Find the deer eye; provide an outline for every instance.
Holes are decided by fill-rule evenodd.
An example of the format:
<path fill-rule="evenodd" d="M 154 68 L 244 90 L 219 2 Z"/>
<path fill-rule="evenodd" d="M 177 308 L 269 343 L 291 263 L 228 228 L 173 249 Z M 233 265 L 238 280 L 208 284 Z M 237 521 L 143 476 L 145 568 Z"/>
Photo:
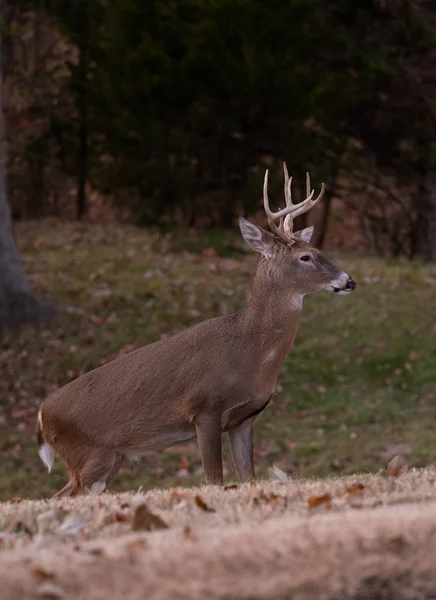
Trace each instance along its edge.
<path fill-rule="evenodd" d="M 310 255 L 304 255 L 300 257 L 299 260 L 303 262 L 309 262 L 311 259 Z"/>

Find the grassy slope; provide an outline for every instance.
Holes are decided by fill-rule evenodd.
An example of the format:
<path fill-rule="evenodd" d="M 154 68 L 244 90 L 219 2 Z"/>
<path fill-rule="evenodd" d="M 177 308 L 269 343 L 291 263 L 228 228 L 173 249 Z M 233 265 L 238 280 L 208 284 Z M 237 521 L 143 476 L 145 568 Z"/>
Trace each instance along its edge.
<path fill-rule="evenodd" d="M 402 600 L 435 598 L 436 594 L 434 559 L 436 551 L 436 469 L 412 471 L 397 478 L 373 475 L 312 481 L 302 480 L 241 486 L 236 489 L 208 488 L 194 489 L 152 490 L 144 494 L 121 494 L 46 501 L 28 501 L 0 504 L 0 574 L 2 597 L 8 600 L 39 598 L 86 600 L 116 599 L 137 600 L 146 597 L 153 600 L 182 598 L 186 600 L 243 598 L 247 599 L 352 600 Z M 144 500 L 153 517 L 144 518 Z M 156 530 L 156 523 L 167 528 Z"/>
<path fill-rule="evenodd" d="M 57 301 L 66 310 L 51 329 L 32 328 L 0 337 L 0 361 L 2 365 L 0 400 L 3 413 L 0 437 L 2 464 L 0 475 L 0 500 L 16 496 L 35 498 L 45 496 L 63 485 L 66 476 L 59 460 L 49 477 L 36 456 L 33 437 L 34 419 L 38 405 L 51 390 L 105 360 L 206 318 L 235 311 L 245 303 L 257 258 L 241 252 L 237 236 L 184 234 L 160 237 L 149 232 L 130 228 L 77 226 L 54 221 L 21 225 L 18 234 L 25 265 L 34 287 Z M 374 470 L 384 467 L 391 454 L 409 454 L 409 463 L 420 467 L 436 460 L 434 437 L 435 420 L 434 367 L 436 359 L 436 307 L 434 300 L 436 285 L 436 267 L 402 262 L 336 256 L 336 261 L 357 279 L 356 293 L 344 299 L 323 294 L 307 298 L 296 346 L 284 366 L 274 403 L 259 419 L 256 431 L 256 464 L 261 477 L 274 462 L 293 475 L 306 476 Z M 194 444 L 155 454 L 141 464 L 128 467 L 114 480 L 113 489 L 122 490 L 153 486 L 167 487 L 182 482 L 190 485 L 201 481 L 200 460 Z M 182 480 L 176 477 L 180 467 L 188 467 L 193 474 Z M 227 453 L 227 476 L 234 479 L 233 467 Z M 214 247 L 223 257 L 214 256 L 209 247 Z"/>

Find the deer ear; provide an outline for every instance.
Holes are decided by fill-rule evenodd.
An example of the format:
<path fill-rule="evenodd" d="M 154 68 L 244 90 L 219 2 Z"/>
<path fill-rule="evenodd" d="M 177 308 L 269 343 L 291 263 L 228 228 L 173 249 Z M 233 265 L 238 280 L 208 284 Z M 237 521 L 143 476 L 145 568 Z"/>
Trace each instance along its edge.
<path fill-rule="evenodd" d="M 291 235 L 295 238 L 301 240 L 306 243 L 309 244 L 313 234 L 314 230 L 314 226 L 311 226 L 304 229 L 294 233 Z"/>
<path fill-rule="evenodd" d="M 245 218 L 239 217 L 239 223 L 242 235 L 246 243 L 254 250 L 261 253 L 267 257 L 271 257 L 275 241 L 274 236 L 262 228 L 252 223 Z"/>

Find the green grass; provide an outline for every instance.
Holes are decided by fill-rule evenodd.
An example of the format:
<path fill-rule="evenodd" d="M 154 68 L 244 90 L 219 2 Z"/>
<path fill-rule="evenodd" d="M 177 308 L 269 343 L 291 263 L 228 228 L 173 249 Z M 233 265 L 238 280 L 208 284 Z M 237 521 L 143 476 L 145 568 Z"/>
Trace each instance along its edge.
<path fill-rule="evenodd" d="M 67 481 L 62 463 L 58 460 L 49 476 L 37 456 L 34 440 L 34 421 L 39 404 L 50 391 L 131 347 L 142 345 L 209 317 L 233 312 L 245 304 L 256 265 L 256 257 L 246 253 L 236 234 L 194 233 L 159 234 L 144 229 L 76 225 L 50 221 L 21 224 L 17 231 L 25 267 L 35 289 L 55 300 L 64 311 L 50 328 L 29 327 L 18 332 L 3 333 L 0 342 L 1 379 L 0 384 L 0 450 L 1 454 L 0 499 L 47 496 Z M 294 476 L 310 476 L 380 470 L 396 452 L 408 454 L 409 465 L 424 466 L 436 460 L 436 397 L 435 393 L 436 363 L 436 267 L 413 263 L 336 255 L 335 261 L 357 279 L 357 290 L 346 298 L 320 294 L 305 299 L 304 314 L 295 346 L 282 369 L 274 402 L 260 417 L 256 428 L 256 463 L 259 476 L 265 476 L 273 462 Z M 120 490 L 202 482 L 199 453 L 193 444 L 150 455 L 143 462 L 126 467 L 115 480 L 112 488 Z M 226 444 L 226 467 L 229 479 L 236 478 Z M 192 474 L 181 480 L 178 475 L 179 468 L 188 465 Z"/>

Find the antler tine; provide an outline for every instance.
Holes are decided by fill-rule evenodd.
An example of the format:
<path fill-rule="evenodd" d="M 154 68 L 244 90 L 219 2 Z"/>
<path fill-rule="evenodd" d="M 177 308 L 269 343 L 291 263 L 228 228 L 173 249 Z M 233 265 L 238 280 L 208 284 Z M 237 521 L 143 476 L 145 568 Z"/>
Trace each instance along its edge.
<path fill-rule="evenodd" d="M 284 176 L 285 194 L 286 192 L 286 188 L 289 178 L 289 176 L 286 163 L 284 160 L 283 165 Z"/>
<path fill-rule="evenodd" d="M 293 220 L 302 214 L 309 211 L 312 208 L 321 200 L 323 196 L 325 191 L 325 186 L 323 182 L 321 185 L 321 189 L 320 194 L 313 200 L 314 190 L 310 191 L 311 187 L 310 179 L 310 175 L 307 171 L 306 176 L 306 199 L 302 202 L 296 206 L 295 210 L 286 217 L 284 222 L 283 227 L 285 234 L 290 237 L 292 233 Z"/>
<path fill-rule="evenodd" d="M 311 193 L 309 187 L 309 194 L 304 201 L 296 205 L 292 205 L 293 209 L 286 217 L 283 226 L 284 231 L 287 236 L 291 238 L 293 226 L 293 220 L 300 215 L 308 211 L 314 205 L 312 199 L 314 193 L 313 189 Z"/>
<path fill-rule="evenodd" d="M 292 176 L 290 179 L 289 177 L 286 165 L 284 162 L 285 180 L 285 195 L 286 205 L 289 207 L 294 206 L 292 199 Z M 292 230 L 292 219 L 289 213 L 285 218 L 283 224 L 283 230 L 287 238 L 291 238 Z"/>
<path fill-rule="evenodd" d="M 312 206 L 313 206 L 319 202 L 323 197 L 325 192 L 325 186 L 323 182 L 321 185 L 321 189 L 320 193 L 316 199 L 312 201 Z"/>
<path fill-rule="evenodd" d="M 268 187 L 268 170 L 266 170 L 264 181 L 263 195 L 264 197 L 264 208 L 269 220 L 276 221 L 281 218 L 289 214 L 290 210 L 293 209 L 289 206 L 285 207 L 284 209 L 280 210 L 276 213 L 272 212 L 269 206 L 268 193 L 267 189 Z"/>
<path fill-rule="evenodd" d="M 280 210 L 276 213 L 272 212 L 269 206 L 268 191 L 268 170 L 266 170 L 264 180 L 263 195 L 265 212 L 268 218 L 268 222 L 271 230 L 283 240 L 289 242 L 289 240 L 284 233 L 283 228 L 283 217 L 287 215 L 290 209 L 289 205 L 284 209 Z M 287 172 L 286 167 L 284 164 L 285 180 L 287 175 L 289 181 L 289 178 Z M 278 225 L 276 225 L 276 221 L 278 221 Z M 286 192 L 285 197 L 286 199 Z"/>
<path fill-rule="evenodd" d="M 313 199 L 311 203 L 311 207 L 315 206 L 319 201 L 323 198 L 325 190 L 325 186 L 323 182 L 321 185 L 321 189 L 320 193 L 317 198 Z M 308 196 L 310 192 L 311 185 L 310 184 L 310 175 L 308 171 L 306 174 L 306 195 Z"/>
<path fill-rule="evenodd" d="M 287 168 L 286 162 L 283 163 L 284 179 L 284 194 L 285 198 L 286 206 L 291 206 L 292 204 L 292 193 L 291 189 L 292 183 L 292 175 L 290 178 L 289 176 Z"/>

